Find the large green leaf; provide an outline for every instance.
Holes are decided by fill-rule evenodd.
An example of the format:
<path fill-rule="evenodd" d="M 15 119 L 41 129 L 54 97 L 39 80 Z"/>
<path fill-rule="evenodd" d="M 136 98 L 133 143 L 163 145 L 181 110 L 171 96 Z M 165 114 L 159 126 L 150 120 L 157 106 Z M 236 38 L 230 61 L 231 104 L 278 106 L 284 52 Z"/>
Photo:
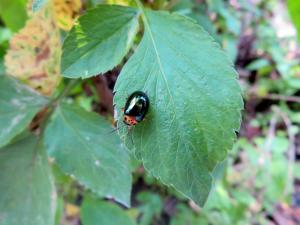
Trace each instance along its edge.
<path fill-rule="evenodd" d="M 56 202 L 56 195 L 47 159 L 44 155 L 42 145 L 38 141 L 36 137 L 31 136 L 24 138 L 13 144 L 0 149 L 0 225 L 54 225 L 54 221 Z"/>
<path fill-rule="evenodd" d="M 84 225 L 135 225 L 135 224 L 131 219 L 122 209 L 115 205 L 111 203 L 103 201 L 96 200 L 89 197 L 85 197 L 81 209 L 80 217 L 83 224 Z"/>
<path fill-rule="evenodd" d="M 127 96 L 134 91 L 139 90 L 146 92 L 150 99 L 150 110 L 145 120 L 130 130 L 120 128 L 120 132 L 128 147 L 134 151 L 136 156 L 143 161 L 145 168 L 153 175 L 161 179 L 163 183 L 173 186 L 179 191 L 199 204 L 203 205 L 209 193 L 211 186 L 211 172 L 217 163 L 225 158 L 228 150 L 230 150 L 236 137 L 235 132 L 239 130 L 241 118 L 240 110 L 243 106 L 241 95 L 241 90 L 237 81 L 237 75 L 231 63 L 220 48 L 202 28 L 190 19 L 179 15 L 162 12 L 146 11 L 143 15 L 145 30 L 143 38 L 137 50 L 124 67 L 116 83 L 114 101 L 116 105 L 119 117 L 119 126 L 122 119 L 121 109 L 125 104 Z"/>
<path fill-rule="evenodd" d="M 297 0 L 288 0 L 287 2 L 288 8 L 291 18 L 293 21 L 298 32 L 298 38 L 300 41 L 300 2 Z"/>
<path fill-rule="evenodd" d="M 79 20 L 73 28 L 63 44 L 63 51 L 61 68 L 64 76 L 73 78 L 82 77 L 90 77 L 107 71 L 119 64 L 130 48 L 136 33 L 138 25 L 138 18 L 139 12 L 135 9 L 126 7 L 111 5 L 101 5 L 89 11 L 85 15 L 81 16 Z"/>
<path fill-rule="evenodd" d="M 116 133 L 112 133 L 112 127 L 108 122 L 98 115 L 94 113 L 87 112 L 80 108 L 75 106 L 64 104 L 60 104 L 56 111 L 53 120 L 47 128 L 45 133 L 46 144 L 49 155 L 53 157 L 62 170 L 66 173 L 71 175 L 86 187 L 99 195 L 115 199 L 126 206 L 130 206 L 131 177 L 129 165 L 129 159 L 127 151 L 122 145 L 120 140 Z"/>
<path fill-rule="evenodd" d="M 23 130 L 24 130 L 38 111 L 47 103 L 47 99 L 41 96 L 36 92 L 26 86 L 21 84 L 14 79 L 6 76 L 0 76 L 0 147 L 10 142 L 12 138 L 13 138 Z"/>
<path fill-rule="evenodd" d="M 7 27 L 9 28 L 13 31 L 17 31 L 24 26 L 27 18 L 26 9 L 26 0 L 0 0 L 0 16 Z"/>

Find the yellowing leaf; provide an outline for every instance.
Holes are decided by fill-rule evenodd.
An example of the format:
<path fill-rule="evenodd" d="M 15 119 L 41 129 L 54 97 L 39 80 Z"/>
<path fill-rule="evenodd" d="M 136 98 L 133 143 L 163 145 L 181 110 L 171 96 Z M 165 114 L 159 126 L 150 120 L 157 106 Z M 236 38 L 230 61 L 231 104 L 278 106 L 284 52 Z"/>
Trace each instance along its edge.
<path fill-rule="evenodd" d="M 50 3 L 36 13 L 28 12 L 31 17 L 27 22 L 24 28 L 14 35 L 10 41 L 10 48 L 5 57 L 5 63 L 8 74 L 18 78 L 41 93 L 48 96 L 52 94 L 60 79 L 60 62 L 61 46 L 59 30 L 55 22 L 52 4 Z"/>
<path fill-rule="evenodd" d="M 53 0 L 54 8 L 55 15 L 57 23 L 60 29 L 67 30 L 67 31 L 71 29 L 74 23 L 75 18 L 79 15 L 80 9 L 81 11 L 82 5 L 81 0 L 71 0 L 73 1 L 67 0 Z"/>
<path fill-rule="evenodd" d="M 126 0 L 107 0 L 106 2 L 109 4 L 121 5 L 125 6 L 129 6 L 130 5 L 130 1 Z"/>

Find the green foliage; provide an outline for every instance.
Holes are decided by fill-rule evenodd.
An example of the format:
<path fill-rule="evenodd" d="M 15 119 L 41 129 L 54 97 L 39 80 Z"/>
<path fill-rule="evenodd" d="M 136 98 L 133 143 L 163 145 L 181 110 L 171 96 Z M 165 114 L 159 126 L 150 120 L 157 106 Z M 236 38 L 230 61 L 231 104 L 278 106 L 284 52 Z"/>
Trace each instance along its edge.
<path fill-rule="evenodd" d="M 239 130 L 241 117 L 240 111 L 243 107 L 240 88 L 237 82 L 237 75 L 231 63 L 220 48 L 206 32 L 194 21 L 178 14 L 159 11 L 145 10 L 137 0 L 138 8 L 119 6 L 100 5 L 81 16 L 64 41 L 61 68 L 64 76 L 74 78 L 86 78 L 106 72 L 119 64 L 131 48 L 138 33 L 139 17 L 142 17 L 144 34 L 138 47 L 123 69 L 115 87 L 116 93 L 114 99 L 118 115 L 120 134 L 129 148 L 150 173 L 200 205 L 204 204 L 211 188 L 211 173 L 216 165 L 225 158 L 235 139 L 235 132 Z M 95 113 L 85 111 L 74 104 L 61 103 L 61 98 L 65 97 L 73 87 L 70 82 L 61 94 L 49 101 L 16 82 L 4 76 L 0 82 L 3 113 L 0 118 L 2 131 L 0 141 L 2 146 L 7 144 L 28 125 L 36 113 L 47 105 L 47 113 L 40 115 L 42 123 L 37 132 L 45 142 L 46 151 L 59 167 L 64 174 L 69 175 L 86 189 L 90 190 L 99 197 L 111 198 L 129 207 L 131 187 L 130 161 L 127 151 L 108 122 Z M 128 95 L 137 90 L 144 90 L 150 98 L 150 110 L 145 121 L 135 127 L 130 131 L 120 124 L 122 120 L 122 111 Z M 140 210 L 143 214 L 141 218 L 141 224 L 149 224 L 153 218 L 158 217 L 164 206 L 159 196 L 144 192 L 137 199 L 142 203 L 148 201 Z M 93 218 L 86 217 L 88 211 L 103 207 L 106 203 L 88 199 L 83 205 L 82 218 L 84 224 L 94 224 Z M 191 10 L 189 16 L 208 26 L 212 26 L 207 17 L 201 17 Z M 92 109 L 90 99 L 74 99 L 88 109 Z M 33 1 L 33 11 L 38 10 L 46 1 Z M 64 178 L 58 184 L 64 188 L 73 182 Z M 55 172 L 58 181 L 62 176 Z M 162 1 L 158 6 L 165 6 Z M 58 209 L 57 219 L 60 218 Z M 39 149 L 33 152 L 42 152 Z M 58 208 L 62 209 L 61 202 Z"/>
<path fill-rule="evenodd" d="M 129 158 L 125 148 L 123 148 L 119 139 L 115 133 L 111 133 L 112 127 L 103 119 L 94 113 L 87 112 L 75 106 L 64 104 L 60 104 L 57 108 L 52 122 L 48 126 L 45 134 L 45 138 L 48 154 L 55 159 L 56 162 L 64 172 L 70 175 L 80 183 L 102 197 L 113 198 L 127 206 L 131 205 L 130 204 L 131 177 L 129 163 Z"/>
<path fill-rule="evenodd" d="M 199 23 L 215 40 L 219 40 L 218 34 L 215 26 L 208 16 L 206 12 L 205 7 L 200 7 L 203 5 L 199 5 L 195 6 L 194 2 L 191 0 L 180 0 L 182 1 L 177 1 L 177 3 L 172 7 L 172 11 L 176 12 L 183 15 L 190 17 Z"/>
<path fill-rule="evenodd" d="M 171 225 L 177 225 L 188 224 L 199 225 L 203 225 L 206 224 L 201 222 L 204 220 L 206 222 L 204 218 L 201 218 L 190 210 L 188 207 L 183 204 L 179 204 L 177 207 L 177 213 L 172 220 L 170 224 Z"/>
<path fill-rule="evenodd" d="M 1 181 L 0 186 L 0 225 L 50 225 L 54 224 L 54 217 L 56 205 L 56 195 L 49 166 L 44 151 L 42 143 L 34 136 L 28 136 L 12 144 L 0 149 L 0 177 Z"/>
<path fill-rule="evenodd" d="M 0 3 L 0 17 L 8 28 L 15 32 L 17 31 L 25 25 L 25 22 L 27 18 L 26 9 L 26 0 L 12 0 L 14 1 L 8 0 L 1 0 Z"/>
<path fill-rule="evenodd" d="M 6 74 L 5 73 L 4 64 L 3 60 L 6 50 L 8 46 L 8 41 L 11 37 L 12 35 L 12 31 L 11 33 L 10 29 L 3 27 L 0 26 L 0 75 Z"/>
<path fill-rule="evenodd" d="M 61 62 L 62 72 L 65 77 L 76 78 L 80 77 L 85 78 L 106 72 L 118 65 L 127 53 L 132 45 L 133 39 L 137 30 L 139 12 L 135 9 L 127 7 L 117 6 L 101 5 L 91 10 L 90 10 L 78 20 L 77 24 L 73 28 L 66 39 L 63 46 L 62 63 Z"/>
<path fill-rule="evenodd" d="M 139 223 L 139 225 L 150 225 L 154 218 L 158 218 L 162 211 L 163 207 L 163 203 L 159 195 L 149 192 L 142 192 L 137 196 L 137 200 L 142 204 L 139 208 L 138 210 L 140 211 L 141 215 Z"/>
<path fill-rule="evenodd" d="M 12 139 L 26 128 L 32 119 L 39 110 L 47 103 L 47 99 L 41 96 L 36 92 L 12 78 L 5 76 L 0 76 L 0 135 L 0 147 L 5 145 L 9 143 Z"/>
<path fill-rule="evenodd" d="M 226 175 L 225 179 L 217 182 L 215 189 L 214 194 L 209 197 L 208 202 L 203 210 L 201 215 L 202 223 L 198 224 L 208 224 L 217 225 L 222 224 L 226 225 L 235 224 L 252 224 L 248 221 L 257 221 L 264 220 L 258 212 L 263 209 L 271 215 L 274 206 L 279 199 L 284 202 L 287 201 L 286 195 L 290 192 L 288 179 L 288 172 L 289 168 L 287 160 L 284 156 L 286 153 L 288 142 L 287 137 L 276 134 L 274 138 L 271 142 L 268 138 L 256 138 L 253 143 L 243 138 L 236 143 L 233 154 L 229 159 L 229 163 L 226 169 Z M 237 164 L 233 161 L 238 157 L 241 149 L 244 149 L 242 161 Z M 240 168 L 240 171 L 236 171 L 235 166 Z M 255 196 L 259 196 L 261 199 L 255 199 Z M 265 146 L 270 144 L 270 146 Z"/>
<path fill-rule="evenodd" d="M 300 34 L 299 36 L 300 30 L 300 2 L 296 0 L 287 0 L 287 4 L 290 15 L 293 21 L 298 32 L 298 38 L 300 41 Z"/>
<path fill-rule="evenodd" d="M 122 209 L 115 205 L 111 203 L 103 201 L 95 200 L 94 198 L 86 197 L 85 196 L 81 210 L 81 215 L 80 215 L 83 225 L 97 225 L 101 224 L 110 225 L 115 225 L 119 224 L 126 225 L 135 225 L 135 224 L 132 220 Z"/>
<path fill-rule="evenodd" d="M 47 99 L 18 82 L 4 75 L 3 58 L 9 47 L 8 41 L 15 31 L 3 17 L 0 29 L 0 180 L 0 225 L 62 225 L 79 224 L 150 225 L 154 224 L 177 225 L 187 224 L 196 225 L 251 225 L 277 223 L 285 209 L 294 220 L 297 205 L 298 187 L 300 176 L 297 148 L 300 133 L 299 96 L 300 81 L 299 74 L 300 69 L 294 33 L 281 37 L 278 32 L 282 27 L 275 25 L 279 20 L 290 24 L 281 1 L 234 1 L 216 0 L 196 1 L 192 0 L 172 1 L 167 0 L 135 2 L 124 0 L 107 0 L 110 4 L 117 3 L 124 6 L 99 5 L 95 8 L 88 8 L 106 1 L 98 0 L 85 0 L 82 12 L 70 33 L 63 32 L 64 45 L 61 65 L 63 76 L 82 79 L 71 81 L 63 78 L 54 95 Z M 150 97 L 150 109 L 144 121 L 135 126 L 127 127 L 123 122 L 123 108 L 129 95 L 136 90 L 143 90 Z M 247 102 L 242 129 L 235 144 L 235 133 L 240 127 L 242 100 L 236 72 L 221 47 L 234 62 L 241 75 L 240 81 Z M 63 4 L 70 17 L 75 16 L 71 9 L 75 1 L 57 1 Z M 297 1 L 288 1 L 292 17 L 297 16 Z M 33 10 L 37 11 L 47 0 L 34 0 Z M 116 121 L 112 122 L 112 101 L 114 97 Z M 54 176 L 58 198 L 56 199 L 51 177 Z M 20 66 L 16 61 L 12 60 L 12 66 Z M 119 203 L 132 209 L 118 207 Z M 113 122 L 117 123 L 117 130 L 113 129 Z M 28 135 L 29 131 L 39 137 Z"/>
<path fill-rule="evenodd" d="M 147 10 L 143 16 L 145 31 L 143 38 L 137 50 L 124 67 L 118 79 L 115 89 L 116 93 L 114 100 L 120 116 L 118 118 L 121 124 L 122 119 L 121 109 L 125 104 L 126 96 L 136 90 L 141 90 L 147 93 L 150 99 L 150 110 L 145 121 L 132 129 L 131 138 L 127 133 L 127 129 L 121 129 L 122 135 L 128 146 L 143 163 L 146 169 L 153 175 L 161 179 L 163 183 L 174 187 L 182 193 L 195 201 L 200 205 L 204 204 L 210 190 L 211 182 L 210 172 L 219 161 L 223 160 L 227 152 L 231 147 L 235 138 L 235 131 L 239 130 L 240 116 L 240 111 L 242 107 L 241 91 L 236 80 L 237 75 L 230 62 L 217 45 L 201 27 L 184 17 L 178 15 L 151 11 Z M 186 35 L 181 35 L 183 28 Z M 220 84 L 224 85 L 221 89 Z"/>

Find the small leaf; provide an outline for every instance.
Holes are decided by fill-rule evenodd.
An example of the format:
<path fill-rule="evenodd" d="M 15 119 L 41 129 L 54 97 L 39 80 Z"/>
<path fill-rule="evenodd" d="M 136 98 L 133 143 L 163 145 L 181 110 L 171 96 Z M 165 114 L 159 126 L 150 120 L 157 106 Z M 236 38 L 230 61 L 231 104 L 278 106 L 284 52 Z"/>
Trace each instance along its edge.
<path fill-rule="evenodd" d="M 0 17 L 8 28 L 15 32 L 22 28 L 25 24 L 26 18 L 27 20 L 26 9 L 26 0 L 1 0 L 0 3 Z"/>
<path fill-rule="evenodd" d="M 89 11 L 84 15 L 80 17 L 78 22 L 73 28 L 64 43 L 63 47 L 62 64 L 61 63 L 62 72 L 65 77 L 76 78 L 80 77 L 84 78 L 89 77 L 106 72 L 119 64 L 130 48 L 137 30 L 138 24 L 138 18 L 139 12 L 135 9 L 127 7 L 105 5 L 101 5 Z"/>
<path fill-rule="evenodd" d="M 135 224 L 130 218 L 122 209 L 115 205 L 111 203 L 103 201 L 96 200 L 89 197 L 85 197 L 81 209 L 81 220 L 83 224 L 84 225 L 120 225 L 135 225 Z"/>
<path fill-rule="evenodd" d="M 163 203 L 161 198 L 160 195 L 150 192 L 139 192 L 137 196 L 137 200 L 139 201 L 140 205 L 138 208 L 140 212 L 139 221 L 139 225 L 146 225 L 151 224 L 151 220 L 152 222 L 154 218 L 159 218 L 160 215 L 163 209 Z"/>
<path fill-rule="evenodd" d="M 50 169 L 45 154 L 41 153 L 43 149 L 36 137 L 30 136 L 4 148 L 0 149 L 0 217 L 0 225 L 53 225 L 56 209 L 56 195 Z"/>
<path fill-rule="evenodd" d="M 26 86 L 21 84 L 17 81 L 12 78 L 5 76 L 0 76 L 0 148 L 8 143 L 17 135 L 26 128 L 31 121 L 35 115 L 47 102 L 47 100 L 36 92 L 32 90 Z"/>
<path fill-rule="evenodd" d="M 287 3 L 289 13 L 292 20 L 293 21 L 298 33 L 298 39 L 300 42 L 300 2 L 296 0 L 288 0 Z"/>
<path fill-rule="evenodd" d="M 48 0 L 33 0 L 32 6 L 32 10 L 33 12 L 37 12 L 39 10 L 46 4 Z"/>
<path fill-rule="evenodd" d="M 56 111 L 53 120 L 46 129 L 45 137 L 47 145 L 47 149 L 50 156 L 54 158 L 57 163 L 64 172 L 72 176 L 85 186 L 100 196 L 104 197 L 114 198 L 121 203 L 127 206 L 130 204 L 131 178 L 128 153 L 122 145 L 120 140 L 116 134 L 111 132 L 113 130 L 109 123 L 105 121 L 102 117 L 94 113 L 87 112 L 78 107 L 65 104 L 60 104 Z"/>
<path fill-rule="evenodd" d="M 191 20 L 179 15 L 162 12 L 147 11 L 143 16 L 145 28 L 144 36 L 137 50 L 124 67 L 117 81 L 115 88 L 116 93 L 114 100 L 117 108 L 120 124 L 122 114 L 121 110 L 124 106 L 128 95 L 135 91 L 140 90 L 148 94 L 150 101 L 150 110 L 145 120 L 133 128 L 128 136 L 127 128 L 120 128 L 120 132 L 128 147 L 134 151 L 136 156 L 143 161 L 145 168 L 154 176 L 160 178 L 163 183 L 174 187 L 180 192 L 200 205 L 204 204 L 211 188 L 211 173 L 216 164 L 226 157 L 227 151 L 231 149 L 236 136 L 235 131 L 239 130 L 241 118 L 240 110 L 243 106 L 241 95 L 241 90 L 237 81 L 237 74 L 233 68 L 231 63 L 220 48 L 202 28 Z"/>

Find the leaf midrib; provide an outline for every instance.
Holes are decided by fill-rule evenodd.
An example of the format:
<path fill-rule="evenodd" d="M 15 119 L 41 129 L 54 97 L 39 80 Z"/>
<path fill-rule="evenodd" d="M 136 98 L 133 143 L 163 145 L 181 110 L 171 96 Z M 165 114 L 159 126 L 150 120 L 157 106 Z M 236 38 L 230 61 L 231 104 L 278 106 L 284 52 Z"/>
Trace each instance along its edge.
<path fill-rule="evenodd" d="M 142 14 L 142 18 L 143 20 L 150 37 L 150 39 L 152 43 L 155 53 L 160 70 L 165 83 L 167 88 L 168 93 L 172 101 L 172 103 L 175 109 L 175 105 L 173 97 L 171 94 L 171 93 L 166 77 L 161 61 L 156 45 L 153 34 L 148 21 L 147 17 L 143 8 L 141 8 Z M 176 111 L 174 111 L 175 115 L 176 118 Z"/>
<path fill-rule="evenodd" d="M 142 12 L 142 18 L 146 28 L 146 32 L 147 30 L 149 35 L 153 46 L 159 67 L 160 71 L 167 89 L 169 95 L 173 105 L 174 109 L 174 118 L 177 118 L 175 103 L 169 87 L 169 86 L 161 61 L 158 50 L 156 46 L 156 42 L 155 42 L 153 33 L 151 29 L 146 15 L 142 7 L 140 9 Z M 178 138 L 178 142 L 179 144 L 179 140 L 182 139 L 182 136 L 179 131 L 178 133 L 179 139 Z M 186 143 L 183 142 L 184 145 L 187 150 Z M 176 174 L 177 172 L 177 167 L 176 169 Z M 156 129 L 157 131 L 157 127 L 156 125 Z M 178 149 L 177 147 L 177 149 L 176 152 Z M 159 145 L 158 146 L 159 148 Z"/>

